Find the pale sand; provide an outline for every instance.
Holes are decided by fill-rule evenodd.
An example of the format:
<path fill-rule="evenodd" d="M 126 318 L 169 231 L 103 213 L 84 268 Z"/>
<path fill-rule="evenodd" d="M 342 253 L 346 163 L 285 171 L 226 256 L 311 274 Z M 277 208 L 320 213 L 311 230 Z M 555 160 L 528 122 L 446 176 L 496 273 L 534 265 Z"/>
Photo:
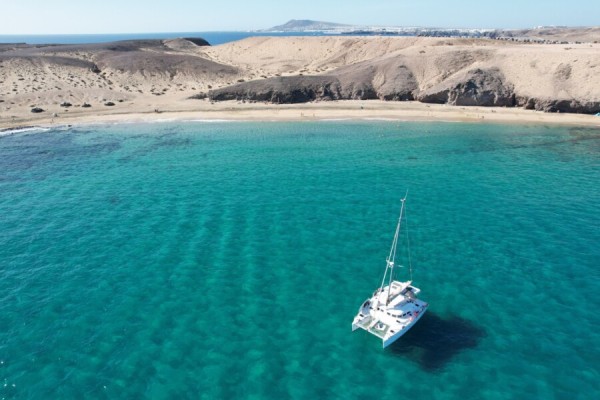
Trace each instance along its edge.
<path fill-rule="evenodd" d="M 73 109 L 67 113 L 63 112 L 59 117 L 52 118 L 48 115 L 27 115 L 9 120 L 0 120 L 0 128 L 4 129 L 30 125 L 41 126 L 106 123 L 180 121 L 188 120 L 273 121 L 349 120 L 443 121 L 482 123 L 536 124 L 557 124 L 594 127 L 600 128 L 600 117 L 580 114 L 554 114 L 514 108 L 468 107 L 459 107 L 411 102 L 390 102 L 374 100 L 364 101 L 338 101 L 283 105 L 254 103 L 225 102 L 212 104 L 207 101 L 188 101 L 165 104 L 159 108 L 159 114 L 146 107 L 141 107 L 134 104 L 121 103 L 118 108 L 106 108 L 98 110 Z"/>
<path fill-rule="evenodd" d="M 305 75 L 326 75 L 337 68 L 362 63 L 372 63 L 392 59 L 399 59 L 412 71 L 421 90 L 426 90 L 462 71 L 478 68 L 498 68 L 514 87 L 517 95 L 548 99 L 577 99 L 585 101 L 598 101 L 600 97 L 600 44 L 555 45 L 547 44 L 529 44 L 476 39 L 410 37 L 376 37 L 256 37 L 212 47 L 196 48 L 197 54 L 220 63 L 237 67 L 246 74 L 242 77 L 248 80 L 278 74 L 282 76 Z M 386 80 L 387 76 L 383 75 L 377 79 Z"/>
<path fill-rule="evenodd" d="M 323 102 L 293 105 L 225 102 L 212 104 L 204 100 L 191 100 L 187 98 L 197 93 L 233 84 L 240 80 L 262 79 L 279 75 L 327 75 L 337 68 L 367 63 L 376 63 L 392 58 L 401 60 L 413 71 L 420 90 L 424 90 L 465 71 L 475 68 L 498 68 L 514 86 L 516 94 L 544 99 L 577 99 L 581 101 L 598 101 L 600 96 L 600 44 L 558 45 L 522 44 L 489 40 L 386 37 L 256 37 L 212 47 L 198 47 L 185 40 L 166 40 L 163 47 L 148 45 L 137 51 L 120 52 L 97 48 L 93 46 L 52 47 L 21 51 L 17 49 L 0 52 L 0 128 L 28 125 L 124 121 L 128 120 L 147 121 L 173 118 L 178 119 L 276 120 L 385 118 L 403 120 L 430 120 L 541 123 L 551 123 L 598 126 L 600 118 L 588 115 L 567 114 L 548 114 L 520 109 L 457 107 L 409 102 L 357 101 Z M 95 73 L 76 63 L 97 63 L 103 73 Z M 33 106 L 41 107 L 46 111 L 40 114 L 30 113 Z M 58 104 L 67 100 L 74 105 L 67 109 Z M 374 79 L 384 81 L 388 78 L 384 72 Z M 103 106 L 106 101 L 115 102 L 115 107 Z M 81 108 L 84 102 L 90 103 L 92 108 Z M 156 54 L 167 63 L 157 62 Z M 153 109 L 159 109 L 163 113 L 155 114 Z"/>

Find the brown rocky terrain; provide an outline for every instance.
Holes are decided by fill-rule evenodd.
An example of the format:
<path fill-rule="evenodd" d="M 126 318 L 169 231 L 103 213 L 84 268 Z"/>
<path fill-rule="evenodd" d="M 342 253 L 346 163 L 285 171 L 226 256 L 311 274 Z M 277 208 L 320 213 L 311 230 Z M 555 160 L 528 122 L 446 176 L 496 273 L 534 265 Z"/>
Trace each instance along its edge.
<path fill-rule="evenodd" d="M 403 37 L 257 37 L 211 47 L 200 39 L 146 40 L 84 45 L 0 45 L 0 121 L 31 119 L 33 107 L 40 115 L 76 113 L 101 114 L 110 108 L 124 113 L 160 110 L 184 104 L 190 109 L 207 97 L 214 102 L 223 101 L 289 103 L 336 100 L 361 100 L 412 101 L 460 106 L 517 107 L 554 112 L 585 113 L 600 113 L 600 44 L 553 44 L 519 43 L 486 39 Z"/>
<path fill-rule="evenodd" d="M 273 41 L 288 40 L 288 44 L 280 54 L 295 70 L 304 72 L 304 76 L 284 76 L 252 81 L 212 90 L 209 97 L 216 100 L 232 99 L 281 102 L 301 102 L 311 100 L 373 99 L 394 100 L 417 100 L 422 102 L 469 106 L 490 106 L 519 107 L 547 111 L 594 113 L 600 111 L 600 46 L 593 44 L 571 46 L 521 43 L 507 43 L 483 39 L 387 38 L 302 38 L 309 41 L 327 42 L 325 55 L 315 51 L 312 58 L 302 56 L 304 44 L 295 38 L 253 38 L 237 44 L 245 49 L 250 47 L 261 56 Z M 238 60 L 240 68 L 260 68 L 256 60 Z M 292 48 L 298 48 L 298 55 L 288 54 Z M 226 62 L 235 62 L 230 56 Z M 304 45 L 310 49 L 312 43 Z"/>

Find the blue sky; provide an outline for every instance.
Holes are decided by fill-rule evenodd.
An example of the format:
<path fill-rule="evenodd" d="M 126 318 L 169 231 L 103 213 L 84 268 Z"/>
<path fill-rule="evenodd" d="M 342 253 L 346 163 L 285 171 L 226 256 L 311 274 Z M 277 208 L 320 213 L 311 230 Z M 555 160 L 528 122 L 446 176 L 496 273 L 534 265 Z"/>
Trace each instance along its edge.
<path fill-rule="evenodd" d="M 370 0 L 347 0 L 343 1 L 323 0 L 230 0 L 168 0 L 2 0 L 0 20 L 0 34 L 116 33 L 179 32 L 262 29 L 281 24 L 291 19 L 309 19 L 352 24 L 414 26 L 517 28 L 541 25 L 600 26 L 600 0 L 574 0 L 568 1 L 546 0 L 503 0 L 499 1 L 465 0 Z"/>

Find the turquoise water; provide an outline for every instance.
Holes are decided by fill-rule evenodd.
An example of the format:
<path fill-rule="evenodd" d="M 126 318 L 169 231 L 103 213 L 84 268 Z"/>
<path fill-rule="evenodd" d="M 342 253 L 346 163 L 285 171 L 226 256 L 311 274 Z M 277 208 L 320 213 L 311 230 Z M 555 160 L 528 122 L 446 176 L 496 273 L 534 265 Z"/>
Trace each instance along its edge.
<path fill-rule="evenodd" d="M 0 399 L 92 398 L 311 399 L 319 398 L 506 399 L 591 399 L 600 392 L 600 184 L 600 130 L 562 127 L 373 122 L 325 122 L 317 123 L 191 123 L 81 127 L 72 130 L 22 133 L 0 138 Z M 396 222 L 400 199 L 407 188 L 414 278 L 430 308 L 421 321 L 399 341 L 384 351 L 379 340 L 363 331 L 351 332 L 351 321 L 359 305 L 378 286 Z"/>
<path fill-rule="evenodd" d="M 198 37 L 203 38 L 208 41 L 211 45 L 217 45 L 244 39 L 249 37 L 274 36 L 341 36 L 338 34 L 330 34 L 323 32 L 264 32 L 242 31 L 208 31 L 204 32 L 184 32 L 140 33 L 116 34 L 63 34 L 41 35 L 6 35 L 0 34 L 0 43 L 54 44 L 78 44 L 101 43 L 124 40 L 155 39 L 168 39 L 186 37 Z"/>

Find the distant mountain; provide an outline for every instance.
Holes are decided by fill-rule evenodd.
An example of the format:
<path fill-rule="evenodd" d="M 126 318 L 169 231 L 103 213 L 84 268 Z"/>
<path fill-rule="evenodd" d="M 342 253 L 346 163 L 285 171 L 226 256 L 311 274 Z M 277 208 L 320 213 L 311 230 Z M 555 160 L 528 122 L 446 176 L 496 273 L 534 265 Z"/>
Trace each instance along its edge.
<path fill-rule="evenodd" d="M 349 28 L 352 26 L 343 24 L 319 21 L 309 20 L 297 20 L 293 19 L 282 25 L 275 26 L 264 31 L 292 32 L 313 31 L 335 30 L 340 29 Z"/>

